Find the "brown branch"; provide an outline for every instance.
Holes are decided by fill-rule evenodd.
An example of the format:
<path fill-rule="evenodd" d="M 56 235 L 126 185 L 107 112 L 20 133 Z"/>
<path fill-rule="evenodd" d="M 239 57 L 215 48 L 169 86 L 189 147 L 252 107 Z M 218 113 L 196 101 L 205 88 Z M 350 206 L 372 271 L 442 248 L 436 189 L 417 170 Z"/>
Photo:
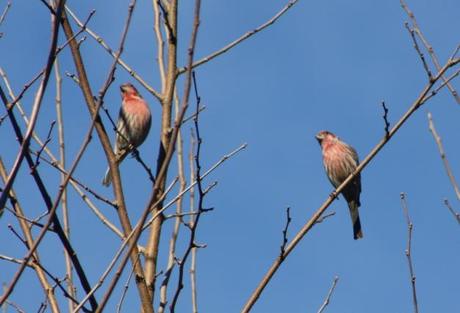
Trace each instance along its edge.
<path fill-rule="evenodd" d="M 418 306 L 416 290 L 416 277 L 414 273 L 413 265 L 411 255 L 411 245 L 413 225 L 409 215 L 405 192 L 400 194 L 402 204 L 403 212 L 407 223 L 408 233 L 407 247 L 405 251 L 408 263 L 410 275 L 410 279 L 412 288 L 412 294 L 414 310 L 415 313 L 418 313 Z"/>
<path fill-rule="evenodd" d="M 142 223 L 139 222 L 133 229 L 126 237 L 115 255 L 107 268 L 101 276 L 99 280 L 89 293 L 86 296 L 75 309 L 72 313 L 76 313 L 83 305 L 94 292 L 98 290 L 103 283 L 105 279 L 113 268 L 121 255 L 124 249 L 128 244 L 129 242 L 134 240 L 136 236 L 140 235 L 139 228 L 141 228 Z M 102 302 L 102 303 L 107 302 L 112 292 L 125 267 L 134 247 L 129 246 L 128 250 L 121 262 L 122 263 L 114 275 L 115 277 L 110 285 Z M 170 185 L 166 190 L 164 194 L 160 197 L 159 201 L 162 201 L 173 187 L 177 181 L 177 177 Z M 148 216 L 149 211 L 143 213 Z M 101 311 L 105 308 L 101 308 L 99 312 L 103 312 Z M 137 237 L 136 243 L 138 239 Z"/>
<path fill-rule="evenodd" d="M 96 193 L 91 189 L 80 182 L 73 176 L 71 176 L 71 180 L 70 182 L 75 191 L 79 194 L 82 199 L 101 221 L 111 230 L 121 238 L 123 238 L 123 235 L 119 229 L 110 222 L 108 220 L 92 202 L 89 198 L 80 188 L 80 187 L 92 194 L 95 198 L 100 200 L 108 204 L 113 207 L 117 208 L 116 204 L 108 200 Z M 69 175 L 63 168 L 59 166 L 59 162 L 49 149 L 45 146 L 44 150 L 49 157 L 51 158 L 51 162 L 46 159 L 42 157 L 42 161 L 43 161 L 59 170 L 62 174 Z M 12 90 L 8 80 L 5 72 L 0 68 L 0 76 L 2 76 L 11 98 L 15 99 L 16 98 Z M 16 105 L 27 126 L 28 124 L 28 119 L 19 101 L 16 104 Z M 33 138 L 40 146 L 44 145 L 42 141 L 34 131 Z M 32 223 L 40 227 L 43 227 L 43 225 L 37 223 L 32 221 Z"/>
<path fill-rule="evenodd" d="M 400 0 L 400 2 L 402 7 L 409 17 L 413 25 L 413 29 L 417 34 L 428 52 L 438 72 L 441 70 L 441 66 L 435 53 L 433 48 L 426 39 L 420 29 L 414 14 L 407 5 L 404 0 Z M 460 104 L 460 97 L 457 92 L 447 80 L 443 75 L 442 80 L 446 83 L 449 90 L 455 99 L 458 104 Z M 453 55 L 452 58 L 454 57 L 458 50 L 456 50 Z"/>
<path fill-rule="evenodd" d="M 56 96 L 55 100 L 56 106 L 56 112 L 58 128 L 58 133 L 59 151 L 60 159 L 59 163 L 62 168 L 65 168 L 65 149 L 64 128 L 64 124 L 62 110 L 62 79 L 58 57 L 57 59 L 56 57 L 55 64 Z M 73 282 L 73 270 L 71 258 L 66 249 L 64 250 L 67 282 L 67 287 L 66 292 L 74 299 L 76 296 L 76 289 Z M 64 233 L 70 240 L 70 227 L 68 211 L 67 188 L 63 193 L 61 201 L 62 212 L 64 228 Z M 75 302 L 70 299 L 68 302 L 69 312 L 72 311 L 75 306 Z M 65 182 L 65 174 L 61 173 L 61 183 Z"/>
<path fill-rule="evenodd" d="M 270 19 L 266 22 L 258 27 L 246 33 L 237 39 L 230 43 L 225 46 L 219 50 L 193 63 L 192 68 L 195 68 L 225 53 L 242 42 L 268 27 L 273 24 L 285 13 L 293 6 L 299 1 L 297 0 L 290 0 L 281 10 Z M 182 67 L 184 68 L 180 68 L 178 73 L 179 75 L 187 71 L 187 67 Z"/>
<path fill-rule="evenodd" d="M 456 71 L 450 76 L 442 83 L 435 89 L 430 92 L 424 99 L 423 102 L 425 102 L 436 95 L 437 95 L 438 92 L 443 88 L 451 81 L 455 78 L 460 74 L 460 69 Z M 460 59 L 455 59 L 451 61 L 458 63 L 458 62 Z"/>
<path fill-rule="evenodd" d="M 168 48 L 168 66 L 167 83 L 165 97 L 165 102 L 163 102 L 162 125 L 162 148 L 166 148 L 166 153 L 160 149 L 157 176 L 152 195 L 137 225 L 139 225 L 134 234 L 128 252 L 131 252 L 140 236 L 142 227 L 151 211 L 155 215 L 159 216 L 159 209 L 162 205 L 164 192 L 163 193 L 167 173 L 174 151 L 179 130 L 182 124 L 185 113 L 188 107 L 188 103 L 191 86 L 191 71 L 188 71 L 185 80 L 184 95 L 182 101 L 181 108 L 176 118 L 174 127 L 171 134 L 168 126 L 170 122 L 172 97 L 175 85 L 176 71 L 176 58 L 177 48 L 176 43 L 170 40 Z M 145 253 L 146 261 L 146 277 L 147 283 L 153 293 L 156 274 L 156 261 L 158 254 L 158 247 L 161 229 L 162 218 L 155 218 Z M 120 276 L 115 275 L 108 288 L 96 313 L 102 312 Z M 174 30 L 177 31 L 177 0 L 173 0 L 170 5 L 170 23 Z M 195 25 L 192 32 L 191 43 L 188 52 L 188 63 L 192 65 L 198 24 L 193 24 Z M 127 258 L 126 254 L 120 263 L 117 273 L 121 271 L 126 266 Z M 194 23 L 199 21 L 195 19 Z"/>
<path fill-rule="evenodd" d="M 449 60 L 445 65 L 424 88 L 420 94 L 411 106 L 390 131 L 388 137 L 383 138 L 372 150 L 349 177 L 339 186 L 336 189 L 318 209 L 302 228 L 288 245 L 284 255 L 277 258 L 273 263 L 256 288 L 247 301 L 242 311 L 245 313 L 249 312 L 271 279 L 285 259 L 301 240 L 309 231 L 313 227 L 315 223 L 336 198 L 339 193 L 346 187 L 348 183 L 352 181 L 356 175 L 362 171 L 368 164 L 391 139 L 396 133 L 419 107 L 426 102 L 427 96 L 434 85 L 448 69 L 460 63 L 460 59 L 456 59 L 454 60 Z"/>
<path fill-rule="evenodd" d="M 97 133 L 109 163 L 110 170 L 112 175 L 114 192 L 118 208 L 117 212 L 125 234 L 126 236 L 133 231 L 127 212 L 123 194 L 118 166 L 111 146 L 110 141 L 98 115 L 99 109 L 102 104 L 105 92 L 113 79 L 113 74 L 121 54 L 131 18 L 135 2 L 133 1 L 129 6 L 125 26 L 121 37 L 119 49 L 107 78 L 106 82 L 100 92 L 97 105 L 94 100 L 93 95 L 78 46 L 75 40 L 70 40 L 70 45 L 75 65 L 78 73 L 79 83 L 89 110 L 91 114 L 97 122 L 95 125 Z M 137 244 L 132 244 L 129 255 L 135 268 L 136 276 L 136 283 L 140 297 L 144 313 L 152 313 L 153 311 L 151 304 L 151 296 L 145 282 L 142 266 L 137 262 L 138 258 L 138 254 Z M 63 12 L 61 21 L 67 38 L 72 38 L 73 32 L 65 12 Z"/>
<path fill-rule="evenodd" d="M 179 200 L 182 196 L 183 197 L 186 192 L 191 191 L 193 187 L 197 185 L 197 180 L 196 180 L 191 183 L 191 184 L 165 205 L 146 223 L 143 229 L 144 231 L 146 227 L 147 227 L 152 224 L 152 223 L 158 216 L 158 215 L 164 211 Z M 201 180 L 202 180 L 216 169 L 226 161 L 235 155 L 243 150 L 247 147 L 247 143 L 245 143 L 240 146 L 231 152 L 225 155 L 209 169 L 201 176 Z"/>
<path fill-rule="evenodd" d="M 169 249 L 167 269 L 166 269 L 160 289 L 160 302 L 158 310 L 159 313 L 164 312 L 167 302 L 167 294 L 168 284 L 175 265 L 176 245 L 181 223 L 182 222 L 183 206 L 182 198 L 179 198 L 176 205 L 176 216 L 173 229 L 170 240 Z M 177 162 L 180 186 L 179 192 L 183 192 L 187 185 L 185 177 L 183 145 L 182 135 L 179 130 L 176 146 L 177 144 Z M 174 98 L 175 113 L 178 114 L 179 108 L 179 98 L 177 94 L 177 88 L 174 93 Z"/>
<path fill-rule="evenodd" d="M 448 209 L 456 219 L 460 226 L 460 213 L 456 212 L 452 207 L 447 199 L 444 199 L 444 203 Z"/>
<path fill-rule="evenodd" d="M 162 5 L 156 0 L 152 0 L 153 7 L 154 11 L 154 29 L 156 37 L 157 45 L 157 61 L 160 74 L 161 83 L 164 88 L 166 81 L 165 69 L 164 58 L 164 42 L 163 37 L 160 26 L 161 14 L 160 15 L 159 5 Z M 161 91 L 164 92 L 164 90 Z"/>
<path fill-rule="evenodd" d="M 436 143 L 447 174 L 456 194 L 456 195 L 459 201 L 460 199 L 460 190 L 453 174 L 443 147 L 442 141 L 435 128 L 434 122 L 433 122 L 431 113 L 430 112 L 428 113 L 429 129 L 433 136 Z"/>
<path fill-rule="evenodd" d="M 4 207 L 6 200 L 11 189 L 17 173 L 25 156 L 27 153 L 31 138 L 37 119 L 44 93 L 48 83 L 52 67 L 54 63 L 56 49 L 59 30 L 59 19 L 54 16 L 51 16 L 52 23 L 51 39 L 47 62 L 43 73 L 43 77 L 35 98 L 31 116 L 31 120 L 21 144 L 21 148 L 19 154 L 16 159 L 12 170 L 4 187 L 4 189 L 0 198 L 0 208 Z M 24 263 L 19 268 L 9 285 L 0 299 L 0 305 L 2 305 L 8 298 L 22 274 L 27 264 L 33 255 L 36 249 L 46 233 L 55 215 L 55 208 L 54 211 L 49 211 L 50 215 L 45 227 L 42 230 L 32 245 L 24 259 Z M 56 12 L 60 13 L 65 1 L 59 0 L 56 5 Z M 5 103 L 6 97 L 2 89 L 1 92 L 2 99 Z"/>
<path fill-rule="evenodd" d="M 128 66 L 121 58 L 117 57 L 117 55 L 105 42 L 102 37 L 101 37 L 87 27 L 85 27 L 84 30 L 86 32 L 102 46 L 117 62 L 124 69 L 135 79 L 149 92 L 155 97 L 159 100 L 161 100 L 162 95 L 153 88 L 135 71 Z M 78 26 L 82 28 L 84 24 L 80 21 L 76 15 L 72 12 L 67 5 L 65 8 L 75 22 L 76 22 Z"/>
<path fill-rule="evenodd" d="M 333 293 L 339 279 L 339 277 L 337 276 L 335 276 L 331 287 L 328 293 L 326 298 L 321 306 L 317 312 L 318 313 L 322 313 L 330 302 L 331 297 Z"/>

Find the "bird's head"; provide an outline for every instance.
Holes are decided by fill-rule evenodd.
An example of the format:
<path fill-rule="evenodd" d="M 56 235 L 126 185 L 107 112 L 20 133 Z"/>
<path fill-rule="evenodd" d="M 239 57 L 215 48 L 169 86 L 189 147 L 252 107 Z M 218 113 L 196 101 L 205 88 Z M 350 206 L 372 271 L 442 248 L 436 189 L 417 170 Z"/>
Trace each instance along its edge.
<path fill-rule="evenodd" d="M 120 89 L 122 96 L 132 95 L 139 96 L 139 94 L 136 88 L 130 83 L 126 83 L 121 85 L 120 84 Z"/>
<path fill-rule="evenodd" d="M 316 136 L 315 137 L 318 141 L 320 145 L 324 142 L 322 141 L 329 141 L 329 140 L 337 138 L 334 134 L 328 131 L 323 130 L 323 131 L 318 132 Z"/>

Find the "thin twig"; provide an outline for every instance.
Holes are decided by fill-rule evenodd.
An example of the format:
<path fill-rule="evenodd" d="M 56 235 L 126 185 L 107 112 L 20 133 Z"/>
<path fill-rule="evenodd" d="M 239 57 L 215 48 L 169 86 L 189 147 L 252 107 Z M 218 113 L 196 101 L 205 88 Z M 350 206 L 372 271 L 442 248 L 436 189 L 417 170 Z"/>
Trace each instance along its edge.
<path fill-rule="evenodd" d="M 117 57 L 117 55 L 105 42 L 100 36 L 87 27 L 85 27 L 85 31 L 101 45 L 114 59 L 116 58 L 117 63 L 121 65 L 123 69 L 124 69 L 134 78 L 147 90 L 155 97 L 160 100 L 161 98 L 161 94 L 148 84 L 145 81 L 141 76 L 127 65 L 121 58 Z M 84 24 L 80 21 L 76 15 L 72 12 L 68 6 L 65 6 L 66 11 L 67 11 L 77 24 L 79 27 L 83 27 Z"/>
<path fill-rule="evenodd" d="M 106 218 L 90 199 L 80 188 L 80 187 L 89 192 L 98 199 L 106 203 L 115 208 L 117 208 L 117 205 L 101 196 L 85 185 L 78 181 L 75 177 L 71 176 L 71 185 L 97 217 L 117 235 L 121 238 L 123 238 L 122 232 Z M 47 147 L 45 147 L 44 150 L 51 159 L 51 162 L 43 157 L 41 159 L 46 163 L 54 167 L 59 170 L 62 174 L 69 175 L 63 168 L 59 167 L 59 162 L 57 159 Z M 0 68 L 0 74 L 3 78 L 11 98 L 16 98 L 12 90 L 8 80 L 5 72 Z M 25 122 L 26 126 L 28 125 L 29 121 L 19 101 L 15 104 Z M 43 142 L 34 131 L 33 138 L 38 144 L 38 145 L 43 146 Z M 44 226 L 33 221 L 30 223 L 32 223 L 40 227 Z"/>
<path fill-rule="evenodd" d="M 460 74 L 460 69 L 451 74 L 443 83 L 442 83 L 433 90 L 428 94 L 425 97 L 422 102 L 423 103 L 435 96 L 435 95 L 451 81 L 455 78 Z M 457 64 L 459 59 L 455 59 L 451 62 L 456 62 Z"/>
<path fill-rule="evenodd" d="M 385 126 L 384 125 L 385 134 L 386 139 L 389 135 L 389 132 L 390 124 L 388 120 L 388 113 L 389 111 L 387 107 L 386 106 L 385 101 L 382 101 L 382 107 L 384 112 L 383 114 L 383 118 Z"/>
<path fill-rule="evenodd" d="M 181 197 L 177 202 L 176 207 L 176 216 L 172 233 L 170 239 L 168 259 L 168 263 L 160 289 L 160 302 L 158 310 L 159 313 L 164 312 L 167 304 L 167 290 L 171 275 L 175 265 L 176 245 L 182 220 L 183 202 Z M 177 142 L 177 163 L 180 187 L 179 192 L 183 192 L 187 185 L 185 177 L 184 160 L 182 132 L 179 132 Z M 178 114 L 179 110 L 179 99 L 176 88 L 174 95 L 175 114 Z"/>
<path fill-rule="evenodd" d="M 201 180 L 202 180 L 207 176 L 210 174 L 222 164 L 229 159 L 243 150 L 248 146 L 246 142 L 236 149 L 225 155 L 210 168 L 202 175 L 201 176 Z M 191 191 L 192 188 L 197 185 L 197 180 L 195 180 L 186 188 L 175 197 L 162 207 L 161 212 L 162 212 L 171 206 L 176 202 L 182 197 L 183 197 L 186 192 Z M 158 217 L 158 214 L 155 214 L 145 225 L 143 229 L 144 230 L 149 226 L 151 225 L 154 220 Z"/>
<path fill-rule="evenodd" d="M 330 212 L 321 216 L 315 223 L 316 224 L 322 223 L 324 220 L 335 215 L 337 213 L 334 211 L 332 212 Z"/>
<path fill-rule="evenodd" d="M 435 53 L 433 48 L 426 39 L 420 29 L 414 14 L 403 0 L 400 1 L 402 7 L 409 17 L 412 23 L 414 31 L 416 32 L 429 54 L 434 64 L 437 71 L 441 71 L 441 66 Z M 457 92 L 447 80 L 445 77 L 442 77 L 442 80 L 446 83 L 449 90 L 455 99 L 458 104 L 460 104 L 460 97 Z M 451 60 L 453 59 L 460 48 L 460 45 L 458 45 L 451 58 Z"/>
<path fill-rule="evenodd" d="M 124 249 L 133 239 L 132 238 L 139 233 L 140 233 L 138 229 L 141 228 L 142 223 L 138 222 L 138 223 L 126 237 L 119 248 L 104 272 L 88 294 L 81 301 L 72 313 L 77 313 L 78 311 L 91 296 L 101 287 L 108 275 L 116 264 Z M 166 197 L 169 192 L 174 186 L 178 179 L 176 177 L 170 185 L 159 199 L 158 201 L 162 201 L 164 197 Z M 127 252 L 123 260 L 126 264 L 132 251 L 133 247 L 130 247 Z M 123 270 L 124 266 L 120 267 L 114 275 L 119 278 Z"/>
<path fill-rule="evenodd" d="M 127 280 L 125 284 L 123 289 L 122 294 L 118 303 L 116 312 L 119 313 L 121 312 L 122 305 L 125 298 L 128 290 L 129 288 L 129 284 L 131 280 L 134 273 L 134 265 L 131 270 Z"/>
<path fill-rule="evenodd" d="M 416 38 L 414 29 L 411 29 L 408 23 L 407 22 L 404 24 L 410 35 L 414 45 L 414 47 L 422 62 L 424 68 L 429 80 L 431 81 L 433 78 L 433 76 L 430 70 L 423 53 L 421 51 Z"/>
<path fill-rule="evenodd" d="M 288 206 L 286 209 L 286 223 L 284 228 L 282 232 L 283 236 L 283 240 L 282 244 L 280 248 L 280 256 L 282 257 L 284 255 L 286 246 L 288 242 L 287 233 L 290 222 L 291 224 L 292 219 L 290 215 L 290 209 Z"/>
<path fill-rule="evenodd" d="M 54 69 L 56 85 L 56 96 L 55 101 L 58 130 L 59 153 L 60 157 L 59 163 L 62 168 L 65 168 L 65 149 L 64 124 L 62 110 L 62 79 L 59 61 L 56 57 Z M 71 258 L 67 250 L 64 249 L 66 272 L 67 291 L 72 298 L 76 298 L 76 289 L 73 280 L 73 268 Z M 67 238 L 70 238 L 70 226 L 68 210 L 67 189 L 64 190 L 61 202 L 64 232 Z M 69 299 L 68 304 L 69 312 L 72 311 L 75 306 L 75 302 Z M 65 182 L 65 174 L 61 173 L 61 183 Z"/>
<path fill-rule="evenodd" d="M 35 97 L 29 126 L 21 142 L 21 148 L 19 154 L 16 159 L 13 167 L 5 184 L 4 189 L 0 197 L 0 208 L 3 208 L 7 199 L 10 190 L 12 186 L 22 162 L 27 153 L 31 137 L 34 130 L 44 93 L 48 83 L 51 71 L 56 55 L 56 51 L 59 28 L 59 19 L 54 16 L 51 16 L 52 23 L 51 40 L 48 57 L 43 76 L 42 81 Z M 0 299 L 0 305 L 2 305 L 8 298 L 22 274 L 26 266 L 46 233 L 48 228 L 52 222 L 57 206 L 56 204 L 54 210 L 50 210 L 49 219 L 24 258 L 24 263 L 20 266 L 6 290 Z M 60 16 L 64 2 L 65 1 L 59 0 L 56 5 L 56 11 L 59 17 Z M 3 101 L 6 101 L 6 97 L 2 90 L 1 92 Z"/>
<path fill-rule="evenodd" d="M 329 305 L 331 297 L 339 279 L 339 277 L 337 276 L 335 276 L 331 287 L 328 293 L 326 298 L 321 306 L 317 312 L 318 313 L 322 313 L 325 309 L 327 305 Z"/>
<path fill-rule="evenodd" d="M 411 245 L 413 226 L 412 222 L 409 215 L 406 197 L 405 193 L 401 193 L 400 196 L 402 204 L 403 212 L 406 220 L 408 231 L 408 235 L 407 246 L 405 252 L 407 259 L 409 268 L 411 285 L 412 287 L 412 294 L 414 310 L 415 313 L 418 313 L 418 306 L 416 290 L 416 277 L 414 273 L 414 270 L 411 255 Z"/>
<path fill-rule="evenodd" d="M 290 0 L 281 10 L 270 19 L 266 22 L 258 27 L 246 33 L 237 39 L 230 43 L 225 46 L 219 50 L 193 63 L 192 68 L 195 68 L 225 53 L 242 42 L 268 27 L 273 24 L 284 14 L 293 6 L 299 1 L 297 0 Z M 178 73 L 181 74 L 187 71 L 187 67 L 182 67 L 184 68 L 180 68 Z"/>
<path fill-rule="evenodd" d="M 460 213 L 456 212 L 452 207 L 449 202 L 448 199 L 444 199 L 444 203 L 448 209 L 453 215 L 456 219 L 460 226 Z"/>
<path fill-rule="evenodd" d="M 436 143 L 447 174 L 456 194 L 458 200 L 460 200 L 460 190 L 453 174 L 443 147 L 442 141 L 435 128 L 434 122 L 433 122 L 431 113 L 430 112 L 428 113 L 429 129 L 433 136 Z"/>
<path fill-rule="evenodd" d="M 198 301 L 197 278 L 197 267 L 196 263 L 197 255 L 197 248 L 193 247 L 191 252 L 190 273 L 191 294 L 192 300 L 192 313 L 198 313 Z M 189 158 L 190 170 L 190 181 L 196 181 L 196 172 L 194 158 L 194 152 L 196 148 L 196 139 L 194 134 L 193 129 L 191 129 Z M 195 212 L 195 190 L 193 187 L 190 191 L 190 209 L 189 213 L 191 214 Z M 195 221 L 194 215 L 190 215 L 189 225 L 192 226 Z"/>
<path fill-rule="evenodd" d="M 12 4 L 9 0 L 3 12 L 0 17 L 0 26 L 3 23 L 10 8 Z"/>
<path fill-rule="evenodd" d="M 55 124 L 56 124 L 56 121 L 52 121 L 49 128 L 47 136 L 44 143 L 36 153 L 36 159 L 34 165 L 34 169 L 39 165 L 40 161 L 41 153 L 42 155 L 43 151 L 51 140 L 51 134 Z"/>
<path fill-rule="evenodd" d="M 369 163 L 390 140 L 420 106 L 426 102 L 427 96 L 436 83 L 448 69 L 460 63 L 460 59 L 456 59 L 454 60 L 449 60 L 444 66 L 423 89 L 417 98 L 406 112 L 389 132 L 389 136 L 380 140 L 376 145 L 359 165 L 353 173 L 348 176 L 343 182 L 325 201 L 316 211 L 313 215 L 304 225 L 292 240 L 286 248 L 285 255 L 274 260 L 271 266 L 249 298 L 242 310 L 242 313 L 248 313 L 259 298 L 261 294 L 285 259 L 293 250 L 302 239 L 310 230 L 325 211 L 337 197 L 337 196 Z"/>

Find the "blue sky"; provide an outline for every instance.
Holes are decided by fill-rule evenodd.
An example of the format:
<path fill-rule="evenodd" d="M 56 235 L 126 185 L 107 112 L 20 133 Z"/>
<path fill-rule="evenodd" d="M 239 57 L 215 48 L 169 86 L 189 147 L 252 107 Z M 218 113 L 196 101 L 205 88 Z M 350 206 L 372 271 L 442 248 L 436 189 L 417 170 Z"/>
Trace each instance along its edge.
<path fill-rule="evenodd" d="M 198 86 L 205 109 L 200 118 L 203 141 L 202 165 L 206 169 L 242 143 L 248 143 L 248 148 L 220 167 L 204 183 L 219 182 L 204 202 L 215 210 L 202 217 L 197 239 L 208 247 L 199 251 L 197 272 L 199 307 L 201 312 L 238 312 L 278 254 L 285 222 L 285 208 L 290 207 L 293 220 L 288 233 L 290 239 L 333 191 L 322 167 L 320 148 L 314 137 L 319 130 L 330 130 L 355 147 L 363 159 L 384 135 L 381 101 L 386 100 L 392 125 L 399 119 L 426 84 L 427 78 L 404 24 L 407 18 L 398 1 L 300 1 L 274 25 L 225 54 L 197 69 Z M 412 304 L 408 267 L 404 252 L 407 238 L 407 230 L 400 202 L 400 193 L 405 191 L 414 226 L 412 248 L 420 310 L 426 312 L 458 313 L 460 246 L 459 226 L 442 202 L 447 197 L 456 209 L 460 208 L 441 162 L 436 145 L 428 129 L 427 112 L 432 113 L 454 173 L 460 178 L 458 135 L 460 131 L 459 107 L 445 89 L 417 111 L 391 141 L 362 173 L 361 218 L 365 239 L 354 242 L 345 200 L 339 199 L 328 210 L 337 213 L 310 232 L 284 263 L 255 306 L 252 312 L 317 312 L 336 274 L 340 278 L 327 312 L 411 312 Z M 6 20 L 0 27 L 0 65 L 7 73 L 16 92 L 44 66 L 49 43 L 49 14 L 40 1 L 14 1 Z M 203 1 L 196 56 L 202 58 L 266 21 L 284 6 L 286 1 L 232 1 Z M 70 190 L 72 239 L 92 283 L 96 282 L 117 249 L 120 241 L 101 224 L 74 192 Z M 459 1 L 407 1 L 443 65 L 460 41 Z M 155 88 L 160 86 L 156 64 L 151 2 L 138 1 L 122 58 Z M 113 48 L 117 47 L 126 14 L 127 1 L 67 2 L 83 20 L 93 8 L 97 12 L 89 24 Z M 88 113 L 80 91 L 71 79 L 63 77 L 68 165 L 73 161 L 89 125 Z M 158 148 L 160 106 L 156 100 L 120 67 L 104 101 L 114 117 L 120 106 L 118 85 L 127 81 L 133 82 L 150 104 L 154 116 L 151 133 L 140 151 L 150 166 L 155 167 Z M 138 218 L 150 196 L 150 186 L 137 162 L 129 158 L 120 166 L 131 220 Z M 96 135 L 75 174 L 81 180 L 110 199 L 114 193 L 100 184 L 107 164 Z M 88 38 L 81 47 L 94 93 L 101 88 L 113 59 L 92 39 Z M 34 274 L 30 271 L 25 273 L 11 298 L 28 312 L 37 310 L 43 296 Z M 27 169 L 23 168 L 14 187 L 30 217 L 46 211 Z M 49 234 L 40 248 L 43 263 L 60 277 L 64 276 L 62 251 L 56 238 Z M 22 258 L 26 251 L 8 229 L 7 224 L 18 224 L 7 212 L 0 220 L 1 254 Z M 191 28 L 193 1 L 181 1 L 179 63 L 184 65 Z M 36 129 L 42 138 L 46 136 L 51 120 L 55 119 L 54 100 L 54 81 L 52 77 Z M 6 121 L 0 127 L 0 140 L 5 148 L 0 154 L 9 169 L 19 148 Z M 53 196 L 58 192 L 59 175 L 42 162 L 39 168 Z M 165 224 L 159 266 L 164 269 L 171 222 Z M 16 270 L 14 265 L 1 261 L 0 282 L 8 282 Z M 62 71 L 76 72 L 68 50 L 59 55 Z M 191 307 L 188 280 L 177 311 L 186 312 Z M 124 309 L 137 305 L 137 291 L 131 286 Z M 30 114 L 35 85 L 21 103 Z M 110 207 L 97 203 L 110 219 L 118 225 L 116 215 Z M 183 228 L 178 246 L 183 249 L 189 237 Z M 109 306 L 115 307 L 122 290 L 118 288 Z M 57 153 L 57 136 L 55 131 L 50 147 Z M 184 127 L 187 150 L 190 124 Z M 59 43 L 66 42 L 61 32 Z M 1 0 L 0 10 L 7 4 Z M 452 84 L 459 90 L 458 80 Z"/>

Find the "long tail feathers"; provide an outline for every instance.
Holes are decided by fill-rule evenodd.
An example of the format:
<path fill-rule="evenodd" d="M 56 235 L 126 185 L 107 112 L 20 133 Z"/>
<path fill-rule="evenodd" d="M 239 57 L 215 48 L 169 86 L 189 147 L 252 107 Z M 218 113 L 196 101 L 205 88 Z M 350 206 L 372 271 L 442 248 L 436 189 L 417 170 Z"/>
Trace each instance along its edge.
<path fill-rule="evenodd" d="M 108 168 L 102 181 L 102 184 L 107 187 L 110 186 L 110 185 L 112 181 L 112 177 L 110 171 L 110 169 Z"/>
<path fill-rule="evenodd" d="M 353 227 L 353 231 L 354 239 L 356 240 L 362 238 L 363 238 L 363 234 L 360 221 L 358 207 L 357 203 L 355 201 L 351 201 L 350 203 L 349 201 L 349 209 Z"/>

